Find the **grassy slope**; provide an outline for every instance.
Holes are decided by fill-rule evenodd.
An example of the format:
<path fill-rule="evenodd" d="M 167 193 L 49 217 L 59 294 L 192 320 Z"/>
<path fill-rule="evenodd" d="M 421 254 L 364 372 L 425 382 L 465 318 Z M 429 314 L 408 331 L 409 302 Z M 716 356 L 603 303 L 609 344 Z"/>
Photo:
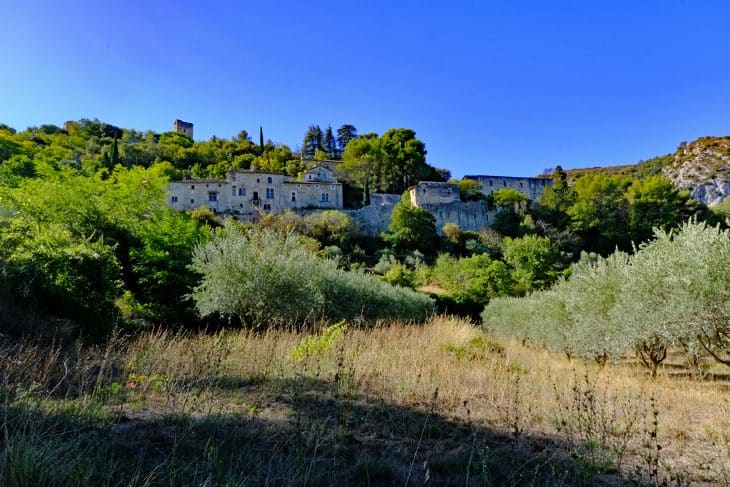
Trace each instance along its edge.
<path fill-rule="evenodd" d="M 292 360 L 292 352 L 305 336 L 299 332 L 273 331 L 257 335 L 242 333 L 187 337 L 152 332 L 130 342 L 64 352 L 7 341 L 0 352 L 4 375 L 0 483 L 7 485 L 111 484 L 228 485 L 272 483 L 381 485 L 410 483 L 504 485 L 516 484 L 569 485 L 621 484 L 632 479 L 650 482 L 655 464 L 660 478 L 686 479 L 694 484 L 730 482 L 730 408 L 727 383 L 703 381 L 670 368 L 653 382 L 632 365 L 598 367 L 574 362 L 514 343 L 499 344 L 467 322 L 441 317 L 422 326 L 404 325 L 346 332 L 327 350 L 301 360 Z M 652 397 L 657 405 L 659 451 L 653 443 Z"/>

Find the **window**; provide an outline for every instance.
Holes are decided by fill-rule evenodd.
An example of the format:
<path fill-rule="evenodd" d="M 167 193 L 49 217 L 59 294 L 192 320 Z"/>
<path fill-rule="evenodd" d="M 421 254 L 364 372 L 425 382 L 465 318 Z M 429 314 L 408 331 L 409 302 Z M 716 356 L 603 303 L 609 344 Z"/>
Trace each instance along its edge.
<path fill-rule="evenodd" d="M 506 180 L 503 180 L 503 186 L 507 187 L 506 186 Z"/>
<path fill-rule="evenodd" d="M 216 202 L 217 200 L 217 192 L 209 192 L 208 195 L 208 201 L 211 202 Z"/>
<path fill-rule="evenodd" d="M 191 185 L 190 189 L 193 190 L 195 189 L 195 185 Z"/>
<path fill-rule="evenodd" d="M 297 188 L 301 188 L 301 184 L 297 184 L 296 186 Z"/>
<path fill-rule="evenodd" d="M 270 210 L 271 208 L 270 204 L 264 204 L 264 210 Z"/>
<path fill-rule="evenodd" d="M 243 206 L 243 203 L 240 203 L 239 206 L 241 208 L 243 208 L 244 204 Z"/>
<path fill-rule="evenodd" d="M 294 192 L 291 192 L 291 200 L 292 202 L 296 202 L 296 192 L 292 191 Z"/>
<path fill-rule="evenodd" d="M 269 199 L 273 199 L 274 197 L 274 189 L 272 188 L 266 188 L 266 198 Z"/>
<path fill-rule="evenodd" d="M 245 188 L 239 188 L 238 191 L 238 195 L 240 196 L 244 196 L 245 194 Z"/>
<path fill-rule="evenodd" d="M 236 186 L 233 186 L 232 189 L 232 196 L 236 196 Z"/>
<path fill-rule="evenodd" d="M 493 182 L 491 179 L 489 182 L 490 187 L 491 186 L 493 186 Z"/>
<path fill-rule="evenodd" d="M 236 181 L 236 177 L 235 175 L 231 175 L 231 181 L 235 182 Z"/>
<path fill-rule="evenodd" d="M 172 196 L 171 198 L 171 202 L 176 203 L 178 201 L 178 197 L 176 196 Z"/>
<path fill-rule="evenodd" d="M 260 183 L 260 179 L 258 177 L 256 180 L 256 183 Z"/>
<path fill-rule="evenodd" d="M 521 188 L 523 187 L 523 183 L 521 182 L 519 183 Z"/>
<path fill-rule="evenodd" d="M 310 173 L 307 177 L 307 178 L 310 182 L 312 180 L 312 176 Z"/>
<path fill-rule="evenodd" d="M 331 188 L 334 189 L 337 187 L 334 185 L 332 185 Z"/>
<path fill-rule="evenodd" d="M 193 200 L 192 198 L 190 201 L 191 204 L 194 204 L 195 202 L 194 198 Z"/>
<path fill-rule="evenodd" d="M 267 177 L 267 182 L 268 184 L 272 184 L 272 177 Z"/>
<path fill-rule="evenodd" d="M 321 196 L 321 202 L 329 202 L 329 194 L 327 193 L 322 193 Z"/>
<path fill-rule="evenodd" d="M 253 194 L 253 198 L 251 198 L 255 201 L 258 201 L 259 200 L 259 196 L 257 191 L 254 191 Z"/>

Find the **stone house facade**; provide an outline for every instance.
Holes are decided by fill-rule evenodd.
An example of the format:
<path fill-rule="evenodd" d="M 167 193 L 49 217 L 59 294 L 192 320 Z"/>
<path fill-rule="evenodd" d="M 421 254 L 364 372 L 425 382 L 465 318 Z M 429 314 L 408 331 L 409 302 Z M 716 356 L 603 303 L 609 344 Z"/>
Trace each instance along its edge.
<path fill-rule="evenodd" d="M 485 201 L 461 201 L 458 184 L 438 182 L 421 182 L 408 189 L 411 204 L 426 210 L 434 216 L 436 229 L 440 234 L 446 223 L 455 223 L 463 230 L 478 231 L 490 225 L 496 212 L 488 208 Z"/>
<path fill-rule="evenodd" d="M 450 203 L 460 201 L 460 193 L 458 185 L 453 183 L 433 182 L 423 181 L 414 186 L 408 188 L 411 203 L 415 206 L 421 206 L 425 204 L 433 204 Z"/>
<path fill-rule="evenodd" d="M 323 209 L 343 209 L 342 186 L 334 176 L 334 171 L 326 164 L 318 164 L 304 172 L 300 179 L 281 174 L 249 170 L 230 170 L 226 179 L 191 179 L 170 183 L 168 204 L 173 208 L 181 210 L 191 210 L 204 205 L 216 213 L 230 213 L 238 215 L 257 215 L 259 211 L 270 212 L 281 212 L 287 210 L 316 208 Z"/>
<path fill-rule="evenodd" d="M 539 198 L 544 192 L 546 187 L 553 185 L 552 179 L 546 178 L 515 177 L 505 176 L 471 175 L 466 175 L 463 179 L 470 179 L 478 182 L 481 186 L 481 192 L 486 195 L 493 194 L 496 190 L 503 189 L 514 189 L 524 194 L 533 201 Z"/>

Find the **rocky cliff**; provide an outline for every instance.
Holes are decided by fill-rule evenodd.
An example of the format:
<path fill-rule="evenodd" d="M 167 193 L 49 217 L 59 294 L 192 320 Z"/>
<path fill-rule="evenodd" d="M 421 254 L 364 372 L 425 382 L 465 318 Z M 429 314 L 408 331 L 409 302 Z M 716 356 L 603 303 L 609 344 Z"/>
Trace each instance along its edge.
<path fill-rule="evenodd" d="M 718 204 L 730 195 L 730 137 L 703 137 L 689 144 L 681 144 L 671 162 L 661 169 L 662 174 L 669 179 L 679 188 L 689 190 L 692 198 L 709 206 Z"/>
<path fill-rule="evenodd" d="M 692 198 L 709 206 L 717 205 L 730 195 L 730 136 L 725 137 L 702 137 L 690 143 L 681 143 L 675 153 L 657 157 L 631 165 L 571 169 L 567 171 L 570 180 L 573 181 L 586 173 L 599 173 L 609 175 L 617 174 L 637 178 L 641 178 L 652 175 L 661 174 L 668 178 L 680 189 L 688 190 Z"/>

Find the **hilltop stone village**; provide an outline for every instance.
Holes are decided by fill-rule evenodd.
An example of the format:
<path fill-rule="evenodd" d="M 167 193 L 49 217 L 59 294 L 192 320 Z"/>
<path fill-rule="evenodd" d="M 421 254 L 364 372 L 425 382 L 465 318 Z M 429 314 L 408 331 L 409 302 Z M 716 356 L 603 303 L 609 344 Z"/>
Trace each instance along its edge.
<path fill-rule="evenodd" d="M 206 206 L 215 213 L 228 214 L 244 220 L 254 220 L 262 211 L 279 213 L 288 210 L 302 214 L 333 209 L 343 211 L 360 224 L 362 232 L 369 235 L 375 235 L 387 229 L 393 209 L 401 199 L 401 195 L 376 193 L 370 194 L 370 204 L 358 209 L 345 209 L 343 203 L 343 188 L 336 175 L 338 161 L 311 160 L 306 162 L 309 168 L 298 178 L 285 175 L 254 170 L 231 170 L 225 179 L 191 179 L 170 183 L 169 206 L 181 210 L 191 210 L 201 206 Z M 440 230 L 446 223 L 456 223 L 461 229 L 478 231 L 490 225 L 497 211 L 488 208 L 484 201 L 461 201 L 458 185 L 452 183 L 423 181 L 408 189 L 411 203 L 430 212 L 436 218 L 436 228 Z M 483 194 L 488 195 L 499 189 L 508 188 L 518 190 L 534 201 L 552 183 L 551 179 L 501 176 L 465 176 L 481 184 Z"/>
<path fill-rule="evenodd" d="M 327 210 L 340 210 L 359 223 L 363 234 L 375 235 L 387 230 L 394 207 L 403 197 L 398 194 L 370 193 L 370 205 L 355 209 L 344 209 L 343 188 L 337 177 L 337 166 L 341 161 L 321 160 L 304 160 L 307 169 L 299 178 L 277 173 L 238 169 L 229 171 L 225 179 L 190 179 L 170 183 L 168 204 L 173 208 L 181 210 L 192 210 L 204 205 L 216 214 L 227 214 L 243 220 L 253 221 L 263 212 L 279 213 L 288 210 L 303 214 Z M 444 182 L 423 181 L 407 189 L 411 203 L 428 211 L 435 217 L 438 231 L 447 223 L 455 223 L 463 230 L 477 231 L 490 226 L 497 211 L 488 208 L 484 201 L 462 201 L 458 185 Z M 482 194 L 489 195 L 500 189 L 510 188 L 519 191 L 532 200 L 537 199 L 551 183 L 552 179 L 542 178 L 479 175 L 468 175 L 464 177 L 480 183 Z M 192 135 L 192 124 L 176 120 L 174 127 L 176 131 Z"/>

